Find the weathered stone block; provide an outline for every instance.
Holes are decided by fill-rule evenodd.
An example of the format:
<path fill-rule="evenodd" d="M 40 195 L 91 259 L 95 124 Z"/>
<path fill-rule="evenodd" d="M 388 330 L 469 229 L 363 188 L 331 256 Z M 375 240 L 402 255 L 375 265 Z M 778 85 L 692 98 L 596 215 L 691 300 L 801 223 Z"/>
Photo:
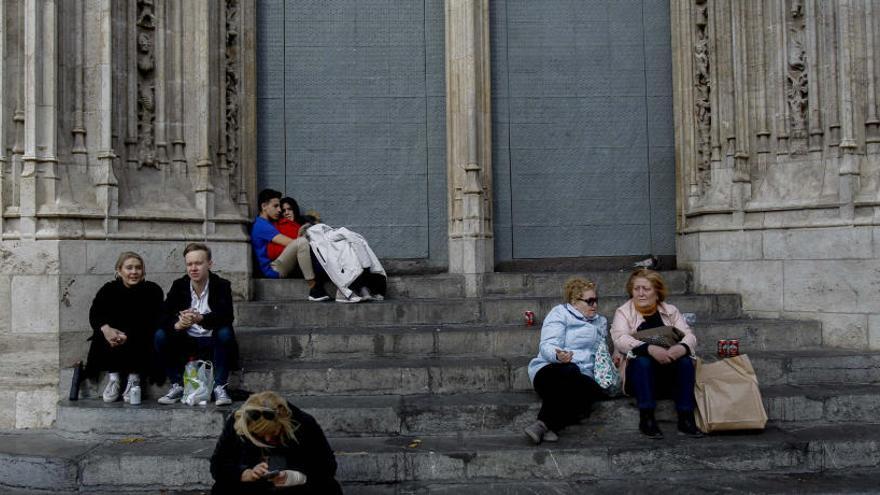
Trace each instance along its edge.
<path fill-rule="evenodd" d="M 678 260 L 678 264 L 679 268 L 691 268 L 691 263 L 701 261 L 700 243 L 699 234 L 681 234 L 676 237 L 676 252 Z"/>
<path fill-rule="evenodd" d="M 824 346 L 858 349 L 865 349 L 868 344 L 868 326 L 867 315 L 861 314 L 817 312 L 801 312 L 793 313 L 787 312 L 786 317 L 815 320 L 822 322 L 822 338 Z"/>
<path fill-rule="evenodd" d="M 869 259 L 873 257 L 872 229 L 866 228 L 838 227 L 840 228 L 772 230 L 763 233 L 763 251 L 765 259 Z"/>
<path fill-rule="evenodd" d="M 81 331 L 90 328 L 88 317 L 92 301 L 100 288 L 106 283 L 112 280 L 114 276 L 102 274 L 98 275 L 78 274 L 60 276 L 60 295 L 60 332 L 73 331 Z"/>
<path fill-rule="evenodd" d="M 59 295 L 57 275 L 24 275 L 12 276 L 11 291 L 12 295 L 12 307 L 11 330 L 15 333 L 57 333 L 59 328 L 59 316 L 58 307 Z"/>
<path fill-rule="evenodd" d="M 697 292 L 729 292 L 742 294 L 742 300 L 743 310 L 773 311 L 782 309 L 783 294 L 782 261 L 732 261 L 720 262 L 701 262 L 696 264 L 695 283 Z"/>
<path fill-rule="evenodd" d="M 870 349 L 876 350 L 880 350 L 880 315 L 876 314 L 868 315 L 868 344 Z"/>
<path fill-rule="evenodd" d="M 18 392 L 16 396 L 15 425 L 16 428 L 47 428 L 52 426 L 56 418 L 56 404 L 58 401 L 58 391 L 54 388 L 47 388 L 22 392 Z"/>
<path fill-rule="evenodd" d="M 699 234 L 699 261 L 758 260 L 762 259 L 762 232 L 750 231 L 735 231 L 733 232 L 704 232 Z"/>
<path fill-rule="evenodd" d="M 51 274 L 58 273 L 59 263 L 57 252 L 58 243 L 54 241 L 2 241 L 0 245 L 0 273 L 13 275 L 28 274 Z"/>
<path fill-rule="evenodd" d="M 15 428 L 16 404 L 17 393 L 13 391 L 0 391 L 0 430 L 7 429 L 11 429 Z"/>
<path fill-rule="evenodd" d="M 87 241 L 63 241 L 59 243 L 59 253 L 61 272 L 69 274 L 78 274 L 87 273 Z"/>
<path fill-rule="evenodd" d="M 11 276 L 5 275 L 0 275 L 0 334 L 11 332 L 12 295 L 11 294 Z"/>
<path fill-rule="evenodd" d="M 785 279 L 784 294 L 784 309 L 788 311 L 833 311 L 841 313 L 880 313 L 880 299 L 877 294 L 880 283 L 880 260 L 859 261 L 855 260 L 831 260 L 801 261 L 793 260 L 784 262 L 783 270 Z"/>

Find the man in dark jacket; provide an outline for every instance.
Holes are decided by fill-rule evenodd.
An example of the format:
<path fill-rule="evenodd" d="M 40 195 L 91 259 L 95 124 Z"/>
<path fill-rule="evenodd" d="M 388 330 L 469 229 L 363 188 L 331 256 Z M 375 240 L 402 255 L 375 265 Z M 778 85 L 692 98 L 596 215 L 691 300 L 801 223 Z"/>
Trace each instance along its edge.
<path fill-rule="evenodd" d="M 155 348 L 162 360 L 171 385 L 166 395 L 158 399 L 159 404 L 173 404 L 183 397 L 182 376 L 184 360 L 188 357 L 211 353 L 214 370 L 214 398 L 217 405 L 227 405 L 232 402 L 226 390 L 230 369 L 236 361 L 237 347 L 232 324 L 234 318 L 230 282 L 211 272 L 212 260 L 210 247 L 200 243 L 190 243 L 184 250 L 187 274 L 174 281 L 166 297 L 163 323 L 155 335 Z"/>

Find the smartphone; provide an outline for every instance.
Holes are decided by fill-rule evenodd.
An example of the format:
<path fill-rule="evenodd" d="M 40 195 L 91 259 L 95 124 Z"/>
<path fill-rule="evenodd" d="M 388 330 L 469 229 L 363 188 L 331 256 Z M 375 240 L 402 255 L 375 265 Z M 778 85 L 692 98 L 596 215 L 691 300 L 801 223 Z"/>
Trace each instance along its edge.
<path fill-rule="evenodd" d="M 274 471 L 270 471 L 263 475 L 263 479 L 271 480 L 279 475 L 281 471 L 279 470 L 272 470 Z"/>

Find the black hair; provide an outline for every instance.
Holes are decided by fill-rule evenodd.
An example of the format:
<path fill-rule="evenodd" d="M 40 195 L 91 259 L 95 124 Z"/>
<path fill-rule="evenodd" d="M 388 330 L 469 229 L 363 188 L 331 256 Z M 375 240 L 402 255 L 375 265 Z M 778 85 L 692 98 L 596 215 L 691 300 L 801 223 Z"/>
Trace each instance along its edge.
<path fill-rule="evenodd" d="M 282 197 L 282 193 L 276 190 L 272 189 L 264 189 L 259 192 L 257 202 L 258 210 L 262 210 L 263 205 L 271 200 L 276 198 L 280 199 Z"/>
<path fill-rule="evenodd" d="M 280 201 L 283 207 L 284 204 L 290 204 L 293 211 L 294 219 L 295 222 L 302 225 L 303 221 L 298 204 L 294 198 L 285 196 L 287 197 L 282 197 Z"/>

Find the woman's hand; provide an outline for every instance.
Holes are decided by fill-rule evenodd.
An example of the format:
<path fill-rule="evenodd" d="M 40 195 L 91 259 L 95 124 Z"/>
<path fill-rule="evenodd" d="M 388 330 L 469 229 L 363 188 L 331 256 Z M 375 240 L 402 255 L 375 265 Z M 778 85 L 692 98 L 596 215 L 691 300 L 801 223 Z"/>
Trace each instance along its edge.
<path fill-rule="evenodd" d="M 680 344 L 676 344 L 668 349 L 667 353 L 673 361 L 680 359 L 682 357 L 686 356 L 688 352 L 686 347 Z"/>
<path fill-rule="evenodd" d="M 299 471 L 291 470 L 282 470 L 276 477 L 272 479 L 272 483 L 277 487 L 302 485 L 306 483 L 307 479 L 306 475 Z"/>
<path fill-rule="evenodd" d="M 268 465 L 266 462 L 262 462 L 251 468 L 243 471 L 240 478 L 242 482 L 252 482 L 260 480 L 268 471 Z"/>
<path fill-rule="evenodd" d="M 620 366 L 621 361 L 622 361 L 624 356 L 620 353 L 615 350 L 615 351 L 612 356 L 612 361 L 615 366 Z"/>
<path fill-rule="evenodd" d="M 648 345 L 648 352 L 654 360 L 661 364 L 667 364 L 672 363 L 674 359 L 670 355 L 668 350 L 662 347 L 655 345 Z"/>
<path fill-rule="evenodd" d="M 559 363 L 570 363 L 573 356 L 573 352 L 569 351 L 565 351 L 561 349 L 556 349 L 556 358 Z"/>
<path fill-rule="evenodd" d="M 121 345 L 125 343 L 127 339 L 127 335 L 124 333 L 110 326 L 105 324 L 100 328 L 103 334 L 108 343 L 112 347 L 116 347 Z"/>

